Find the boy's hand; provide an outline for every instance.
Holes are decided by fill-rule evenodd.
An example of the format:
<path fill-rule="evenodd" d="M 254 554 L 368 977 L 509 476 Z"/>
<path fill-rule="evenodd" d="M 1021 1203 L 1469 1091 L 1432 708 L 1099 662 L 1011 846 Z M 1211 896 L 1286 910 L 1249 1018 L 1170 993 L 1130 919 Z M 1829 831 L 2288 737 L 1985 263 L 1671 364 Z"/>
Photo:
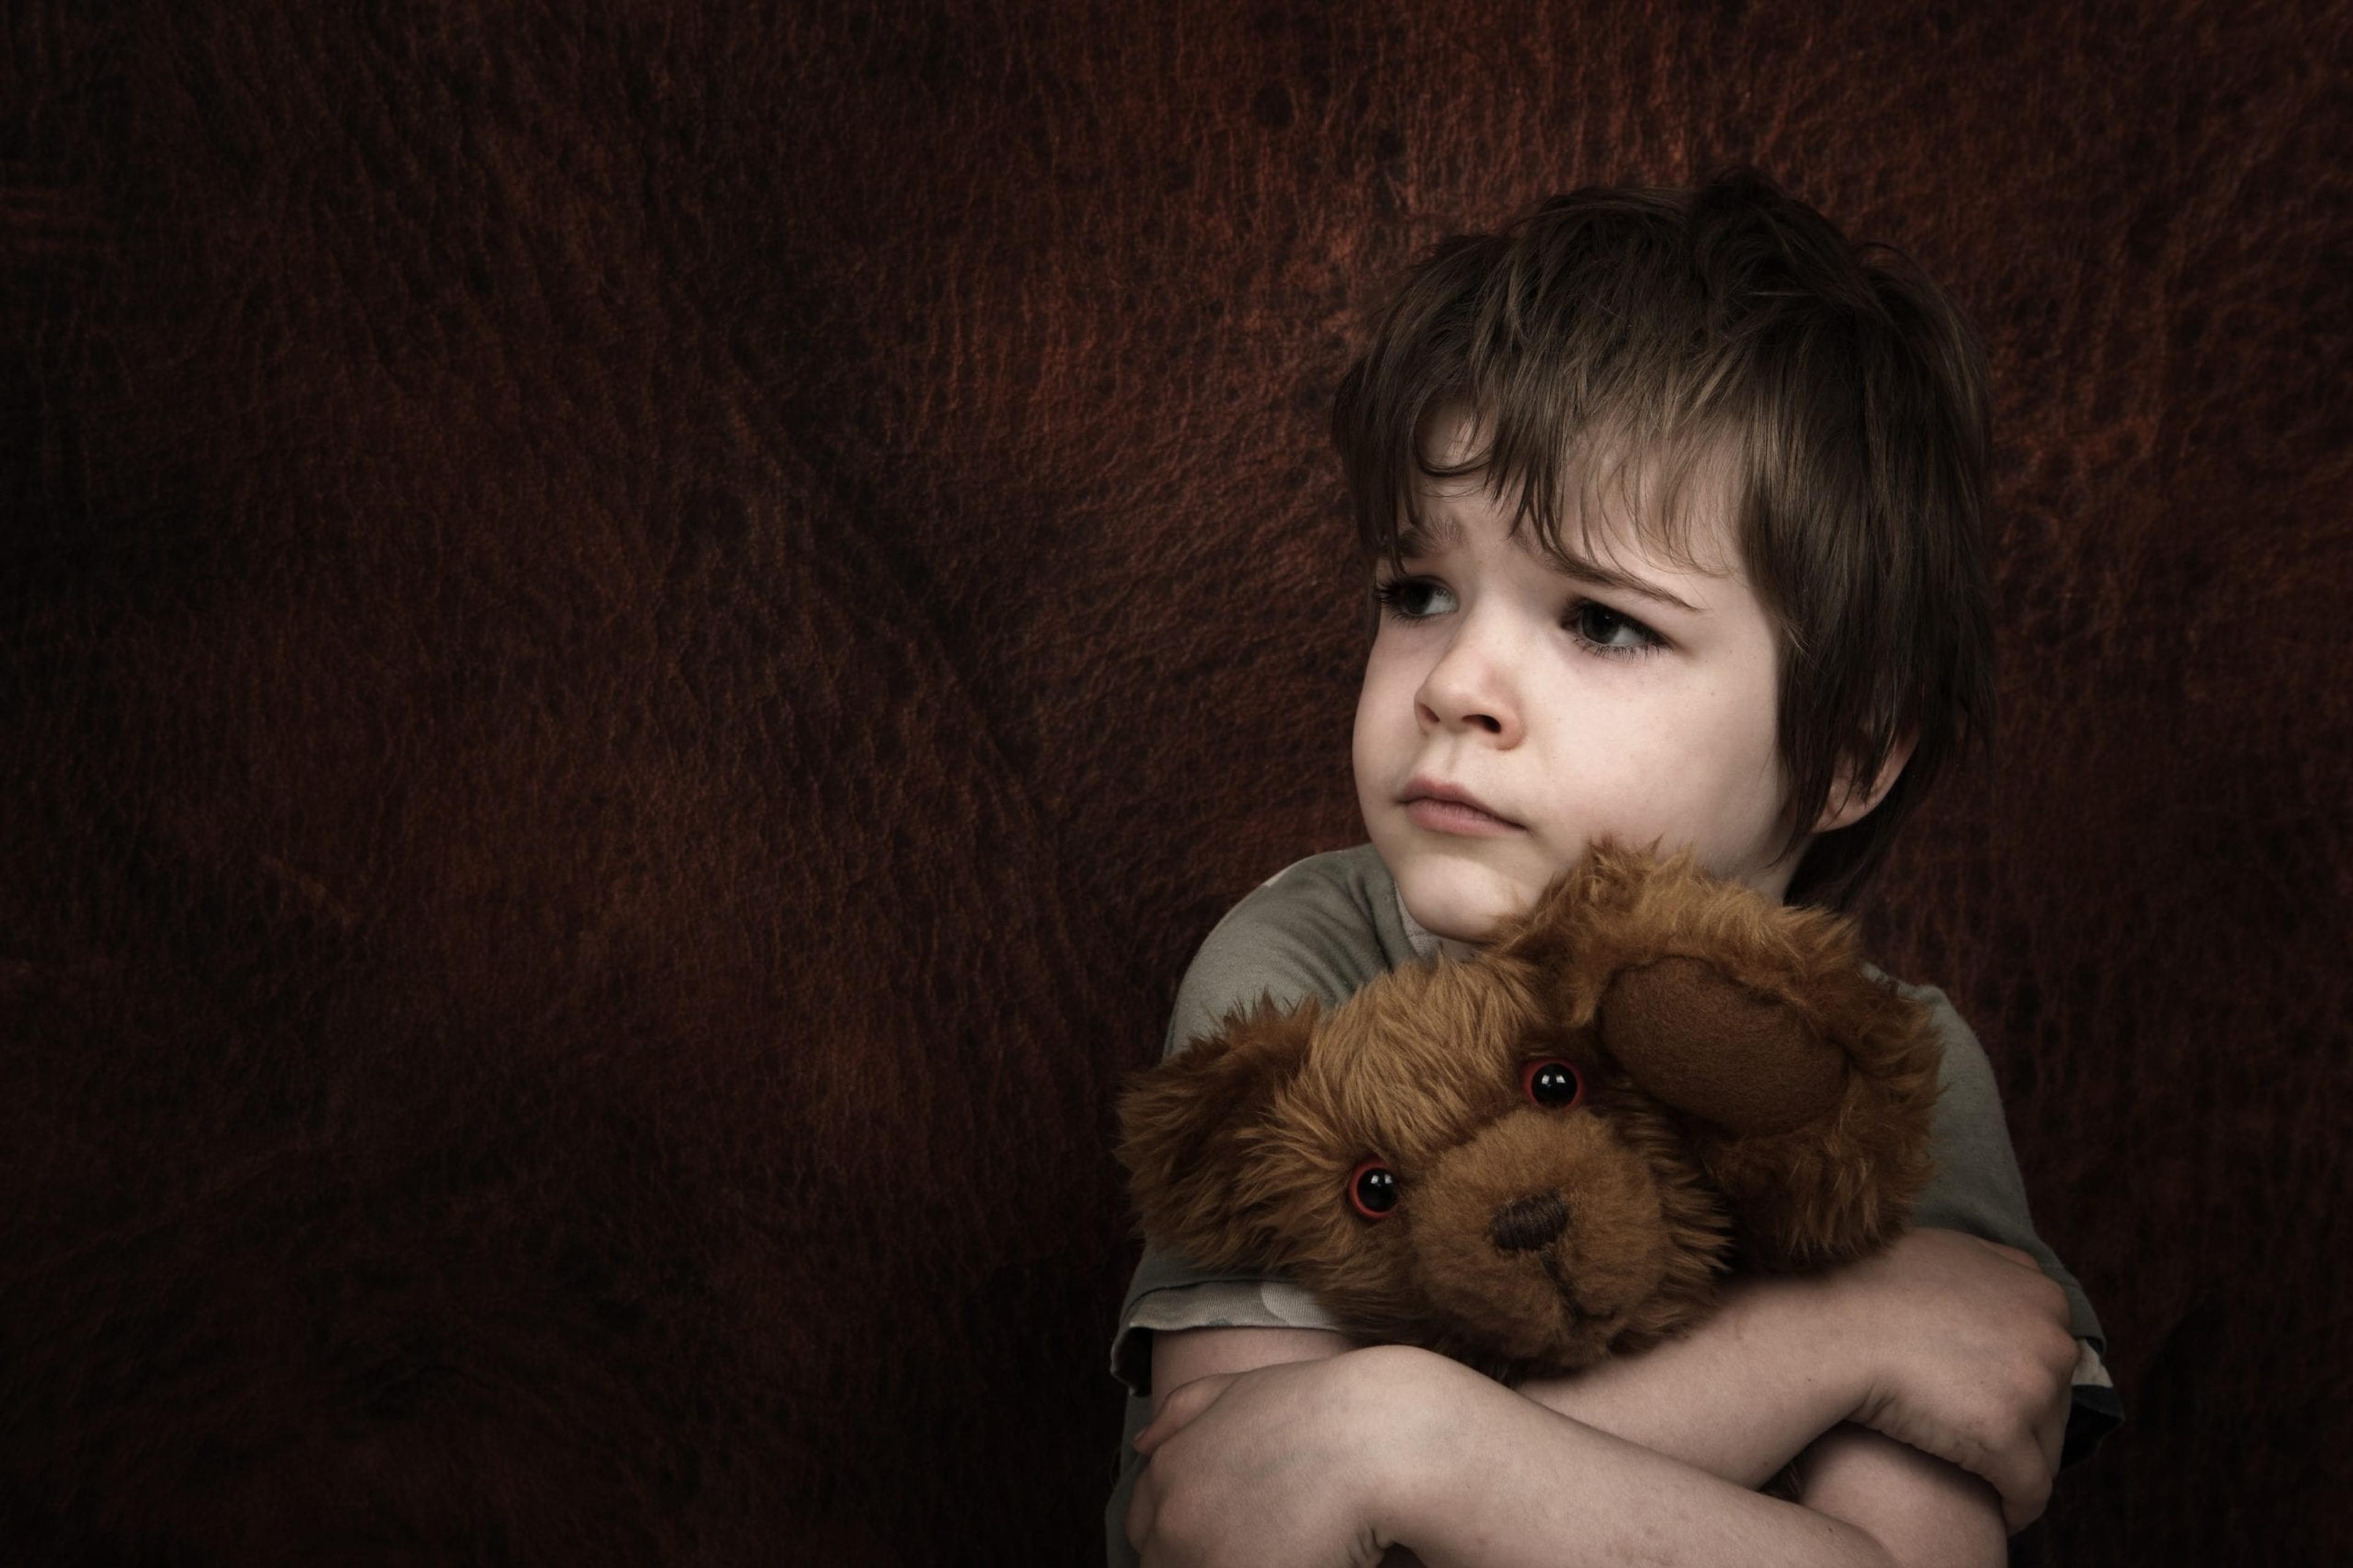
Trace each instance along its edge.
<path fill-rule="evenodd" d="M 1386 1352 L 1371 1351 L 1196 1379 L 1168 1392 L 1134 1446 L 1149 1461 L 1138 1479 L 1126 1521 L 1127 1535 L 1149 1568 L 1198 1564 L 1368 1568 L 1380 1562 L 1388 1543 L 1377 1516 L 1378 1502 L 1394 1495 L 1389 1467 L 1407 1427 L 1398 1379 L 1366 1374 Z"/>
<path fill-rule="evenodd" d="M 2040 1517 L 2047 1502 L 2062 1445 L 2076 1354 L 2065 1294 L 2022 1252 L 1957 1232 L 1929 1229 L 1914 1232 L 1836 1279 L 1852 1314 L 1846 1321 L 1867 1348 L 1867 1389 L 1852 1420 L 1983 1478 L 2001 1495 L 2006 1526 L 2014 1532 Z"/>

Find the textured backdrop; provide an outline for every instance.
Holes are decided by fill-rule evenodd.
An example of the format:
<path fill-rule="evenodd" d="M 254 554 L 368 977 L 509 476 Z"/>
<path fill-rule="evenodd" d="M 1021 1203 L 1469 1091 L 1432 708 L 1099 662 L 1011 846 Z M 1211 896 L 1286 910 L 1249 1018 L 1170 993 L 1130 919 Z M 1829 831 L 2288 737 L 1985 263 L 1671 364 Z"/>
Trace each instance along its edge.
<path fill-rule="evenodd" d="M 242 23 L 226 7 L 20 0 L 0 28 L 0 1537 L 35 1561 L 1090 1562 L 1118 1417 L 1104 1346 L 1132 1250 L 1108 1133 L 1119 1075 L 1150 1058 L 1190 950 L 1241 891 L 1294 857 L 1356 841 L 1346 734 L 1361 643 L 1323 412 L 1369 301 L 1422 246 L 1585 180 L 1676 181 L 1748 158 L 1850 226 L 1914 252 L 1981 321 L 1999 385 L 2001 719 L 1995 763 L 1946 793 L 1899 854 L 1870 919 L 1888 966 L 1949 987 L 1999 1065 L 2041 1225 L 2100 1303 L 2131 1422 L 2062 1492 L 2025 1550 L 2057 1563 L 2331 1561 L 2353 1550 L 2353 1367 L 2346 1301 L 2353 773 L 2351 13 L 2347 6 L 1443 5 L 315 5 Z"/>

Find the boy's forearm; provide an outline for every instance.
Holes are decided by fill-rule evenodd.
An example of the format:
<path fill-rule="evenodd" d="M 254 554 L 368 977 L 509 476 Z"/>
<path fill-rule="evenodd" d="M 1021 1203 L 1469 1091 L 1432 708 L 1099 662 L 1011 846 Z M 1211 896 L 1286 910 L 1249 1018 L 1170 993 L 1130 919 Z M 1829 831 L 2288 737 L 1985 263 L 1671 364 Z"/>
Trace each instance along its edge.
<path fill-rule="evenodd" d="M 1771 1280 L 1736 1287 L 1708 1326 L 1645 1354 L 1606 1363 L 1579 1377 L 1525 1384 L 1520 1392 L 1599 1441 L 1543 1436 L 1539 1425 L 1523 1424 L 1525 1447 L 1487 1453 L 1461 1469 L 1482 1491 L 1450 1481 L 1445 1496 L 1476 1521 L 1480 1500 L 1524 1500 L 1574 1475 L 1577 1511 L 1639 1497 L 1641 1507 L 1612 1529 L 1631 1527 L 1672 1561 L 1710 1561 L 1709 1552 L 1737 1550 L 1736 1561 L 1871 1562 L 1922 1568 L 1997 1568 L 2007 1557 L 2000 1498 L 1980 1479 L 1845 1421 L 1856 1390 L 1829 1371 L 1843 1359 L 1820 1339 L 1836 1331 L 1806 1281 Z M 1546 1555 L 1541 1516 L 1497 1522 L 1525 1544 L 1526 1557 L 1482 1547 L 1464 1562 L 1584 1561 Z M 1773 1503 L 1749 1491 L 1801 1455 L 1802 1508 Z M 1664 1468 L 1622 1450 L 1628 1444 L 1673 1462 Z M 1444 1547 L 1422 1551 L 1430 1568 L 1448 1561 Z"/>
<path fill-rule="evenodd" d="M 1759 1486 L 1814 1439 L 1852 1415 L 1859 1391 L 1834 1373 L 1843 1359 L 1820 1342 L 1825 1331 L 1814 1285 L 1800 1279 L 1764 1279 L 1728 1286 L 1721 1310 L 1690 1333 L 1640 1354 L 1609 1360 L 1571 1378 L 1525 1382 L 1517 1391 L 1546 1409 L 1744 1487 Z M 1155 1348 L 1155 1386 L 1164 1392 L 1193 1378 L 1282 1361 L 1340 1353 L 1349 1342 L 1320 1331 L 1216 1330 L 1162 1336 Z"/>
<path fill-rule="evenodd" d="M 1817 1437 L 1851 1415 L 1862 1393 L 1839 1346 L 1822 1342 L 1831 1330 L 1813 1281 L 1774 1278 L 1728 1286 L 1720 1310 L 1699 1329 L 1641 1353 L 1604 1362 L 1571 1378 L 1530 1381 L 1518 1391 L 1546 1409 L 1745 1488 L 1759 1487 Z"/>
<path fill-rule="evenodd" d="M 1348 1562 L 1384 1543 L 1411 1549 L 1428 1567 L 1645 1563 L 1854 1564 L 1890 1568 L 1895 1562 L 1867 1531 L 1823 1513 L 1776 1500 L 1551 1411 L 1456 1363 L 1407 1346 L 1377 1346 L 1306 1363 L 1209 1375 L 1165 1394 L 1155 1424 L 1137 1438 L 1149 1460 L 1126 1525 L 1147 1562 Z"/>
<path fill-rule="evenodd" d="M 1445 1363 L 1443 1391 L 1424 1390 L 1409 1447 L 1424 1462 L 1407 1461 L 1388 1485 L 1394 1501 L 1387 1532 L 1415 1550 L 1428 1568 L 1507 1568 L 1629 1563 L 1858 1564 L 1887 1568 L 1894 1562 L 1870 1533 L 1826 1515 L 1768 1497 L 1562 1415 Z"/>
<path fill-rule="evenodd" d="M 2023 1254 L 1949 1231 L 1914 1231 L 1884 1252 L 1826 1275 L 1748 1279 L 1727 1287 L 1724 1310 L 1688 1335 L 1638 1356 L 1603 1363 L 1569 1381 L 1528 1389 L 1549 1407 L 1744 1485 L 1757 1484 L 1823 1432 L 1848 1419 L 1984 1479 L 1998 1491 L 2008 1530 L 2022 1529 L 2043 1510 L 2056 1464 L 2078 1346 L 2068 1331 L 2066 1297 Z"/>
<path fill-rule="evenodd" d="M 1849 1425 L 1835 1429 L 1810 1447 L 1798 1464 L 1802 1476 L 1800 1500 L 1806 1507 L 1863 1529 L 1904 1568 L 2002 1568 L 2009 1555 L 2000 1499 L 1983 1479 L 1879 1434 Z"/>
<path fill-rule="evenodd" d="M 1384 1346 L 1348 1355 L 1347 1386 L 1380 1390 L 1351 1416 L 1359 1433 L 1386 1433 L 1382 1472 L 1419 1496 L 1430 1499 L 1431 1552 L 1462 1552 L 1477 1529 L 1509 1529 L 1529 1552 L 1546 1541 L 1544 1510 L 1563 1496 L 1589 1500 L 1595 1476 L 1611 1476 L 1614 1490 L 1590 1507 L 1632 1506 L 1627 1528 L 1672 1521 L 1699 1546 L 1728 1531 L 1756 1534 L 1736 1560 L 1768 1561 L 1783 1545 L 1832 1561 L 2000 1563 L 2002 1500 L 1933 1455 L 1960 1456 L 1983 1476 L 2010 1476 L 2027 1506 L 2012 1508 L 2011 1530 L 2032 1519 L 2048 1489 L 2048 1458 L 2029 1427 L 2000 1449 L 1969 1438 L 2040 1401 L 2041 1352 L 2020 1355 L 2010 1342 L 2057 1308 L 2019 1283 L 2044 1284 L 2028 1264 L 1966 1237 L 1923 1232 L 1869 1266 L 1825 1276 L 1736 1281 L 1716 1315 L 1677 1341 L 1563 1378 L 1509 1390 L 1427 1352 Z M 1207 1330 L 1163 1336 L 1155 1342 L 1155 1382 L 1165 1399 L 1191 1377 L 1229 1376 L 1270 1362 L 1333 1356 L 1349 1346 L 1341 1335 L 1309 1331 Z M 1746 1492 L 1848 1419 L 1867 1421 L 1896 1440 L 1827 1439 L 1809 1458 L 1806 1510 L 1772 1505 Z M 1994 1425 L 1938 1425 L 1940 1413 L 1974 1410 L 1972 1391 L 2019 1384 L 2017 1361 L 2033 1372 L 2017 1394 L 1993 1397 Z M 1499 1496 L 1522 1510 L 1496 1519 L 1450 1510 Z M 1466 1433 L 1461 1408 L 1487 1412 Z M 1655 1516 L 1646 1489 L 1663 1485 Z M 1647 1450 L 1665 1469 L 1621 1450 Z"/>

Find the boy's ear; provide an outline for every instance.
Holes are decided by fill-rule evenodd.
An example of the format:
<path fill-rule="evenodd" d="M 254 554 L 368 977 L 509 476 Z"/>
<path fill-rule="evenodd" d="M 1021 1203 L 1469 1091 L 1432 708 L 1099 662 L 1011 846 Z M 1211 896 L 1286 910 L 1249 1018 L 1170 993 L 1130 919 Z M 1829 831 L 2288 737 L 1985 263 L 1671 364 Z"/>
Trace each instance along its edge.
<path fill-rule="evenodd" d="M 1811 830 L 1818 836 L 1854 825 L 1876 807 L 1897 781 L 1914 752 L 1917 740 L 1917 731 L 1907 731 L 1897 738 L 1867 788 L 1859 788 L 1858 771 L 1852 754 L 1841 760 L 1834 774 L 1824 805 Z"/>
<path fill-rule="evenodd" d="M 1124 1132 L 1118 1154 L 1131 1173 L 1131 1191 L 1147 1237 L 1201 1266 L 1215 1268 L 1266 1263 L 1278 1243 L 1264 1212 L 1264 1183 L 1252 1179 L 1267 1145 L 1277 1100 L 1304 1064 L 1321 1010 L 1313 997 L 1287 1009 L 1263 998 L 1251 1008 L 1229 1013 L 1213 1032 L 1133 1079 L 1119 1107 Z"/>

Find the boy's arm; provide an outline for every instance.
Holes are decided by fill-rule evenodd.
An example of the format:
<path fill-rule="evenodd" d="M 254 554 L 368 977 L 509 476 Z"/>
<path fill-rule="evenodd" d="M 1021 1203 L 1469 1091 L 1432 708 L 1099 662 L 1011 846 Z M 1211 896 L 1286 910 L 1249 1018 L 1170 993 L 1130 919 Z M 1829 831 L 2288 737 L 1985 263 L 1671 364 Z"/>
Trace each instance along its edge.
<path fill-rule="evenodd" d="M 2000 1493 L 2010 1529 L 2021 1529 L 2042 1514 L 2057 1464 L 2076 1352 L 2064 1294 L 2022 1253 L 1957 1232 L 1911 1232 L 1883 1252 L 1825 1275 L 1739 1279 L 1726 1285 L 1722 1309 L 1696 1331 L 1641 1354 L 1600 1363 L 1572 1378 L 1527 1383 L 1521 1391 L 1552 1409 L 1744 1485 L 1759 1485 L 1814 1438 L 1849 1420 L 1983 1478 Z"/>
<path fill-rule="evenodd" d="M 1645 1353 L 1523 1390 L 1575 1429 L 1507 1423 L 1553 1456 L 1546 1463 L 1584 1464 L 1578 1449 L 1592 1436 L 1626 1440 L 1728 1484 L 1722 1489 L 1679 1481 L 1657 1500 L 1642 1494 L 1636 1515 L 1650 1520 L 1654 1500 L 1696 1527 L 1706 1498 L 1725 1501 L 1769 1476 L 1813 1438 L 1852 1415 L 1874 1421 L 2010 1476 L 2019 1523 L 2040 1511 L 2073 1350 L 2052 1288 L 2015 1258 L 1966 1237 L 1910 1237 L 1881 1260 L 1819 1279 L 1767 1279 L 1736 1285 L 1723 1310 L 1694 1332 Z M 1822 1444 L 1807 1464 L 1807 1501 L 1902 1542 L 1906 1521 L 1931 1544 L 2001 1541 L 1989 1493 L 1882 1446 L 1852 1438 Z M 1263 1496 L 1301 1489 L 1335 1496 L 1332 1476 L 1311 1479 L 1318 1459 L 1365 1467 L 1379 1431 L 1312 1433 L 1317 1420 L 1340 1417 L 1308 1396 L 1343 1391 L 1370 1406 L 1405 1398 L 1405 1389 L 1366 1390 L 1372 1372 L 1410 1372 L 1422 1352 L 1402 1352 L 1318 1385 L 1299 1380 L 1286 1409 L 1288 1468 L 1280 1477 L 1250 1458 L 1271 1434 L 1250 1430 L 1274 1407 L 1252 1397 L 1227 1408 L 1210 1426 Z M 1337 1355 L 1349 1342 L 1318 1331 L 1208 1330 L 1156 1336 L 1153 1370 L 1163 1415 L 1139 1446 L 1159 1447 L 1222 1383 L 1185 1384 L 1282 1361 Z M 1246 1514 L 1232 1475 L 1198 1444 L 1150 1468 L 1127 1522 L 1137 1530 L 1169 1495 L 1225 1522 Z M 1501 1460 L 1454 1442 L 1418 1456 L 1422 1474 L 1494 1469 Z M 1732 1519 L 1771 1531 L 1818 1527 L 1741 1502 Z M 1438 1412 L 1382 1416 L 1389 1436 L 1422 1428 Z M 1469 1384 L 1413 1376 L 1405 1383 L 1464 1397 Z M 1455 1500 L 1478 1495 L 1472 1476 L 1438 1489 Z M 1605 1446 L 1598 1462 L 1613 1474 L 1630 1462 Z M 1634 1500 L 1613 1492 L 1588 1501 L 1599 1509 Z M 1893 1561 L 1934 1561 L 1905 1552 Z"/>
<path fill-rule="evenodd" d="M 1172 1392 L 1139 1444 L 1153 1460 L 1137 1487 L 1127 1531 L 1150 1565 L 1371 1567 L 1390 1546 L 1410 1546 L 1430 1568 L 1660 1563 L 1841 1565 L 1888 1568 L 1897 1561 L 1866 1531 L 1810 1510 L 1773 1500 L 1553 1412 L 1449 1360 L 1407 1347 L 1378 1346 L 1335 1357 L 1204 1379 Z"/>
<path fill-rule="evenodd" d="M 2001 1499 L 1984 1479 L 1868 1429 L 1844 1424 L 1817 1440 L 1799 1460 L 1803 1505 L 1865 1530 L 1896 1563 L 1917 1568 L 1931 1564 L 2001 1566 L 2009 1559 Z"/>

